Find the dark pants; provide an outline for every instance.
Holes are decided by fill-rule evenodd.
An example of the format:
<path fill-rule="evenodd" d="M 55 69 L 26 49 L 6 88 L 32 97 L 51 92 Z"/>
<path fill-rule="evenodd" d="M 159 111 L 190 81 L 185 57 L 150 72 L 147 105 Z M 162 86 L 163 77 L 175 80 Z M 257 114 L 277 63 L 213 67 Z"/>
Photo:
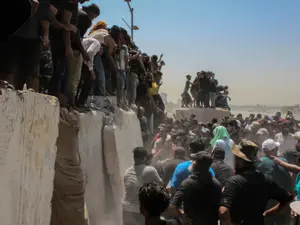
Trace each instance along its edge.
<path fill-rule="evenodd" d="M 286 215 L 280 214 L 282 213 L 278 214 L 277 213 L 273 215 L 271 215 L 265 218 L 265 225 L 291 225 L 292 223 L 292 219 L 289 214 L 288 212 Z"/>
<path fill-rule="evenodd" d="M 84 63 L 82 66 L 82 71 L 81 78 L 79 95 L 78 100 L 78 104 L 83 105 L 85 104 L 86 100 L 87 100 L 91 90 L 93 84 L 93 80 L 91 79 L 91 75 L 89 70 L 87 66 Z"/>
<path fill-rule="evenodd" d="M 200 107 L 201 106 L 202 108 L 203 104 L 203 93 L 204 91 L 203 90 L 199 90 L 197 96 L 196 103 L 197 107 Z"/>
<path fill-rule="evenodd" d="M 207 91 L 202 91 L 202 95 L 204 107 L 206 107 L 206 108 L 210 106 L 209 103 L 209 98 L 210 100 L 209 96 L 209 92 Z"/>
<path fill-rule="evenodd" d="M 95 95 L 99 95 L 104 96 L 106 92 L 106 85 L 105 72 L 104 67 L 102 62 L 102 58 L 99 54 L 95 54 L 97 55 L 94 58 L 94 69 L 96 77 L 96 81 L 94 87 L 94 93 Z"/>
<path fill-rule="evenodd" d="M 52 42 L 51 47 L 52 51 L 53 71 L 53 75 L 49 83 L 48 89 L 48 93 L 51 95 L 58 96 L 62 88 L 62 83 L 66 74 L 66 62 L 67 62 L 63 46 L 58 45 L 54 42 Z"/>
<path fill-rule="evenodd" d="M 5 80 L 9 79 L 8 74 L 13 75 L 13 83 L 16 89 L 23 89 L 24 84 L 27 82 L 28 84 L 28 88 L 32 88 L 37 89 L 28 82 L 34 79 L 39 79 L 40 52 L 40 39 L 26 39 L 19 37 L 13 37 L 9 41 L 0 43 L 0 69 L 1 79 Z M 39 91 L 38 89 L 34 91 Z"/>

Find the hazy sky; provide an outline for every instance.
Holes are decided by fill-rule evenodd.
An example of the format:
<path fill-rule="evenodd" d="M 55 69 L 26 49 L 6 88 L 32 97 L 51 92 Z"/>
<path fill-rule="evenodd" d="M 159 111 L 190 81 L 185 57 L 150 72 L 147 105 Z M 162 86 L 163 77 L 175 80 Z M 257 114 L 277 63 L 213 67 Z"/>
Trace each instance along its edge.
<path fill-rule="evenodd" d="M 134 40 L 142 50 L 149 54 L 164 54 L 165 65 L 163 78 L 164 82 L 161 91 L 168 93 L 169 99 L 176 100 L 182 92 L 185 80 L 185 75 L 190 74 L 195 77 L 196 72 L 203 70 L 212 70 L 221 84 L 227 84 L 230 88 L 230 94 L 232 98 L 232 104 L 279 104 L 283 105 L 299 103 L 300 87 L 300 0 L 132 0 L 132 5 L 135 10 L 135 24 L 141 28 L 135 32 Z M 130 22 L 130 14 L 126 3 L 122 0 L 92 0 L 101 6 L 101 16 L 97 19 L 106 21 L 110 26 L 115 25 L 126 27 L 121 17 Z"/>

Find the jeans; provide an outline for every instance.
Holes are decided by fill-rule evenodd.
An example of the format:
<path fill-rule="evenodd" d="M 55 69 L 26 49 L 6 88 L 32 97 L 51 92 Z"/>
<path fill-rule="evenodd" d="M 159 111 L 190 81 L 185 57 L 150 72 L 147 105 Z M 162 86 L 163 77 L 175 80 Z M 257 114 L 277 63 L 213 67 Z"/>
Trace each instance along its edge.
<path fill-rule="evenodd" d="M 123 92 L 126 86 L 126 71 L 125 70 L 121 70 L 121 87 Z"/>
<path fill-rule="evenodd" d="M 137 88 L 139 84 L 139 81 L 137 73 L 133 72 L 131 72 L 129 73 L 128 86 L 128 91 L 127 96 L 129 105 L 131 104 L 135 104 L 136 99 L 137 95 Z"/>
<path fill-rule="evenodd" d="M 215 107 L 216 93 L 212 92 L 211 92 L 210 91 L 209 96 L 211 103 L 211 107 Z"/>
<path fill-rule="evenodd" d="M 88 67 L 84 64 L 83 63 L 82 70 L 82 75 L 81 73 L 82 78 L 81 78 L 83 83 L 81 84 L 80 93 L 78 99 L 78 104 L 83 105 L 85 104 L 86 100 L 87 100 L 90 93 L 92 87 L 93 81 L 91 78 L 91 74 Z"/>
<path fill-rule="evenodd" d="M 106 81 L 105 72 L 102 60 L 102 57 L 98 54 L 96 54 L 94 58 L 94 71 L 96 76 L 96 80 L 94 90 L 94 94 L 97 95 L 102 95 L 104 96 L 106 92 Z"/>

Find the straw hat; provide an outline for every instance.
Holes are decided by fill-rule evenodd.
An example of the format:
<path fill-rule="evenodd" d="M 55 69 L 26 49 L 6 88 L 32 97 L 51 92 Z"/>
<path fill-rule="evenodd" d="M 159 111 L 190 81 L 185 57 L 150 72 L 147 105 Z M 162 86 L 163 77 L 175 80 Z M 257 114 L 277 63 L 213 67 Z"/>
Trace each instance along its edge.
<path fill-rule="evenodd" d="M 257 153 L 259 148 L 258 147 L 254 142 L 247 140 L 242 140 L 239 145 L 234 145 L 232 148 L 232 153 L 236 156 L 244 160 L 249 162 L 253 162 L 257 160 Z"/>

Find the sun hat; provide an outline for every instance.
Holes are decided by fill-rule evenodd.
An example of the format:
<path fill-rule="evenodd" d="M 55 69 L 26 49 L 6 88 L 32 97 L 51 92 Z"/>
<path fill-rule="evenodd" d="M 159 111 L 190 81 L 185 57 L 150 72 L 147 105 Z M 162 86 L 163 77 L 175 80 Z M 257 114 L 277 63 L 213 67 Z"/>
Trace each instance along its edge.
<path fill-rule="evenodd" d="M 257 160 L 257 153 L 259 148 L 258 147 L 254 142 L 247 140 L 242 140 L 239 145 L 234 145 L 232 148 L 232 153 L 236 156 L 244 160 L 249 162 L 253 162 Z"/>

